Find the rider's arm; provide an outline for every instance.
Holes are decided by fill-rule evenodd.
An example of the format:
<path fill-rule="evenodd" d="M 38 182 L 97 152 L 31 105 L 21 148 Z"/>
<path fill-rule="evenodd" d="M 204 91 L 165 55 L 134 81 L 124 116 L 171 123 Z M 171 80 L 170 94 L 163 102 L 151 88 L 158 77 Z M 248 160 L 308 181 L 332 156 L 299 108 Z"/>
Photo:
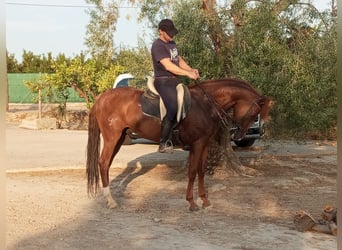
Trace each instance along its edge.
<path fill-rule="evenodd" d="M 184 60 L 180 58 L 180 67 L 179 67 L 170 60 L 170 58 L 163 58 L 160 62 L 165 68 L 168 71 L 176 75 L 185 76 L 186 76 L 192 79 L 197 79 L 198 77 L 198 73 L 195 72 L 191 67 L 186 64 Z M 186 65 L 184 69 L 184 64 Z"/>
<path fill-rule="evenodd" d="M 199 76 L 199 72 L 198 69 L 191 68 L 181 56 L 179 56 L 179 66 L 184 69 L 186 70 L 195 72 L 196 76 L 197 74 L 196 80 Z"/>
<path fill-rule="evenodd" d="M 179 67 L 188 71 L 191 71 L 192 69 L 185 61 L 181 56 L 178 56 L 179 60 Z"/>

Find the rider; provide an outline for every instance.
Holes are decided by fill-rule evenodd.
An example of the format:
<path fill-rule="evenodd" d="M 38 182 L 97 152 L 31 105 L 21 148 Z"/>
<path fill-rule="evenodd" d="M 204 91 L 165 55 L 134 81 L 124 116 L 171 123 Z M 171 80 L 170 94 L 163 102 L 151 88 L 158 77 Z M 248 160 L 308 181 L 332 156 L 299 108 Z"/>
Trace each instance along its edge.
<path fill-rule="evenodd" d="M 178 53 L 176 44 L 173 40 L 173 38 L 178 32 L 173 23 L 170 19 L 162 19 L 158 25 L 159 37 L 152 45 L 151 51 L 154 70 L 154 85 L 165 105 L 167 112 L 161 123 L 161 128 L 159 152 L 163 153 L 168 151 L 172 151 L 172 145 L 169 141 L 170 133 L 171 135 L 172 128 L 176 121 L 177 110 L 178 106 L 177 101 L 177 92 L 176 87 L 179 83 L 178 76 L 186 76 L 195 80 L 199 77 L 199 71 L 190 67 Z"/>

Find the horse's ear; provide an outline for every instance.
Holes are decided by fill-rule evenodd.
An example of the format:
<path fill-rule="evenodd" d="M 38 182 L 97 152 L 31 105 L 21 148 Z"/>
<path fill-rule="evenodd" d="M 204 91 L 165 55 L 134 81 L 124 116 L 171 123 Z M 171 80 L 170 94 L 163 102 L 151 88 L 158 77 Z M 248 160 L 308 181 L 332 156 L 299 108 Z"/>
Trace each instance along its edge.
<path fill-rule="evenodd" d="M 272 98 L 264 96 L 263 97 L 260 101 L 259 104 L 261 107 L 260 115 L 262 120 L 265 122 L 271 119 L 269 114 L 271 109 L 275 103 L 275 102 Z"/>

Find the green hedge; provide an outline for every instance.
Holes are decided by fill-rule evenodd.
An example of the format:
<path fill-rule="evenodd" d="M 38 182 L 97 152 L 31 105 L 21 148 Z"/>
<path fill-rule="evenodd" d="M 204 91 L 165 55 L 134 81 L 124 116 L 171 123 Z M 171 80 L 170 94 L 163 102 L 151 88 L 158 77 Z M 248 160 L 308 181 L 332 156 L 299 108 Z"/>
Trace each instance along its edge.
<path fill-rule="evenodd" d="M 35 99 L 36 95 L 37 94 L 32 94 L 29 90 L 25 85 L 24 82 L 29 80 L 38 79 L 40 74 L 36 73 L 9 73 L 8 76 L 9 99 L 9 103 L 33 103 Z M 70 93 L 68 101 L 69 102 L 84 102 L 84 99 L 79 97 L 77 93 L 73 89 L 69 88 Z"/>

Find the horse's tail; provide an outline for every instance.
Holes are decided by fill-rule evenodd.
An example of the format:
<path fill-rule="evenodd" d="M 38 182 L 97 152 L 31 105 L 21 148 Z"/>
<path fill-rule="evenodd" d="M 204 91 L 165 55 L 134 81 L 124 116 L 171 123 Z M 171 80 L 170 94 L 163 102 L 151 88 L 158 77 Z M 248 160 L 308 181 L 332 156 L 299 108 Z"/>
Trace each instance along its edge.
<path fill-rule="evenodd" d="M 88 136 L 87 153 L 86 171 L 87 177 L 87 183 L 88 195 L 94 196 L 98 193 L 99 189 L 99 168 L 98 166 L 100 150 L 100 131 L 98 123 L 95 112 L 95 106 L 93 106 L 89 114 Z"/>

